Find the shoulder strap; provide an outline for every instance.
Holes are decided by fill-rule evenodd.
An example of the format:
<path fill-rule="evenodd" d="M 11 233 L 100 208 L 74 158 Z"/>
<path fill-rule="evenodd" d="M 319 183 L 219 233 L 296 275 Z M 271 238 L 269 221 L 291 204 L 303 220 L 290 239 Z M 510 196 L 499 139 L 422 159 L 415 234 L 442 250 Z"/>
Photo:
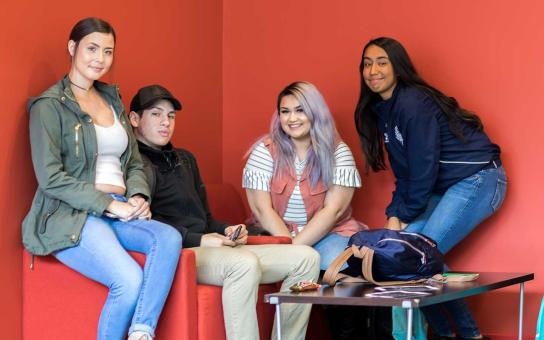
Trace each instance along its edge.
<path fill-rule="evenodd" d="M 329 285 L 329 286 L 333 287 L 336 283 L 342 276 L 339 275 L 339 271 L 346 261 L 353 255 L 353 251 L 351 247 L 348 247 L 345 251 L 335 258 L 335 259 L 327 269 L 323 277 L 323 281 Z"/>

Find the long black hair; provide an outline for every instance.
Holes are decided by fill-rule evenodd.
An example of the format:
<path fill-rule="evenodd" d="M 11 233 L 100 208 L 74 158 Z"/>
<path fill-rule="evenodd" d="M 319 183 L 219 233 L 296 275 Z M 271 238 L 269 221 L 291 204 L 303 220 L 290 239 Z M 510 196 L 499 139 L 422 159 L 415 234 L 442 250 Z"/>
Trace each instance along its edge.
<path fill-rule="evenodd" d="M 433 99 L 446 115 L 451 132 L 456 135 L 459 139 L 464 140 L 462 129 L 462 124 L 467 124 L 482 131 L 483 126 L 479 117 L 473 113 L 460 107 L 456 99 L 445 95 L 440 91 L 427 83 L 419 76 L 405 48 L 396 40 L 386 37 L 381 37 L 369 41 L 364 47 L 359 70 L 361 87 L 359 99 L 355 111 L 355 121 L 356 127 L 366 159 L 365 169 L 368 173 L 369 168 L 376 172 L 385 169 L 383 140 L 378 129 L 377 116 L 370 106 L 381 100 L 380 95 L 370 90 L 363 79 L 364 56 L 366 49 L 372 45 L 382 48 L 387 54 L 398 82 L 415 87 Z"/>

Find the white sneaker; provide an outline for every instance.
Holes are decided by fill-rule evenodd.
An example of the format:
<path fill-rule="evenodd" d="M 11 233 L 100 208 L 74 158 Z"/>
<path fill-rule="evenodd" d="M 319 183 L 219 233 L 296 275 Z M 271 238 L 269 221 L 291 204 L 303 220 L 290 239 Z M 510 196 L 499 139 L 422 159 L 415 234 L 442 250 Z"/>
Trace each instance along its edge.
<path fill-rule="evenodd" d="M 136 331 L 134 332 L 133 332 L 129 335 L 128 340 L 153 340 L 149 333 L 141 331 Z"/>

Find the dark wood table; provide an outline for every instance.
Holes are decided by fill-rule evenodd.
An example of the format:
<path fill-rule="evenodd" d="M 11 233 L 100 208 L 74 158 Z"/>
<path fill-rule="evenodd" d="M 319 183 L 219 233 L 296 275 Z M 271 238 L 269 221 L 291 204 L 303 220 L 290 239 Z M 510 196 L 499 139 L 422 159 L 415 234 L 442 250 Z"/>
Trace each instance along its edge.
<path fill-rule="evenodd" d="M 276 313 L 278 332 L 278 340 L 281 340 L 281 324 L 280 304 L 285 303 L 306 303 L 315 304 L 338 305 L 383 306 L 395 306 L 404 308 L 407 312 L 407 339 L 410 340 L 412 335 L 412 322 L 413 308 L 417 308 L 475 295 L 517 284 L 520 285 L 519 327 L 518 338 L 522 340 L 522 329 L 524 294 L 524 282 L 534 280 L 534 273 L 508 273 L 488 272 L 481 273 L 478 279 L 470 282 L 438 284 L 439 289 L 427 296 L 414 298 L 392 298 L 368 297 L 364 294 L 375 292 L 374 286 L 366 283 L 338 283 L 334 288 L 324 285 L 316 291 L 297 293 L 290 292 L 269 294 L 265 295 L 265 301 L 276 305 Z"/>

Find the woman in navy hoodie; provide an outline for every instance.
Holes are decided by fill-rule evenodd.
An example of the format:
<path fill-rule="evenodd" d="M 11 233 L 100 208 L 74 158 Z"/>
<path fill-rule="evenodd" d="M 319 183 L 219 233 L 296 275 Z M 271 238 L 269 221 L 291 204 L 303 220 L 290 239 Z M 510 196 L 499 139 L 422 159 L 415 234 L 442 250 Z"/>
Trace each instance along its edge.
<path fill-rule="evenodd" d="M 417 73 L 404 47 L 394 39 L 382 37 L 369 41 L 364 48 L 360 67 L 361 79 L 361 91 L 355 114 L 356 125 L 366 159 L 366 168 L 377 172 L 385 169 L 384 146 L 387 150 L 391 167 L 396 178 L 396 185 L 391 201 L 386 210 L 387 219 L 386 228 L 420 232 L 436 241 L 441 252 L 445 254 L 469 234 L 477 225 L 496 211 L 501 205 L 505 195 L 507 182 L 504 170 L 501 164 L 499 146 L 493 144 L 483 130 L 482 122 L 478 116 L 460 107 L 455 99 L 447 96 L 424 81 Z M 455 300 L 438 306 L 421 308 L 434 332 L 442 339 L 454 339 L 456 336 L 443 313 L 448 312 L 456 323 L 457 339 L 477 339 L 482 337 L 466 305 L 463 300 Z"/>

